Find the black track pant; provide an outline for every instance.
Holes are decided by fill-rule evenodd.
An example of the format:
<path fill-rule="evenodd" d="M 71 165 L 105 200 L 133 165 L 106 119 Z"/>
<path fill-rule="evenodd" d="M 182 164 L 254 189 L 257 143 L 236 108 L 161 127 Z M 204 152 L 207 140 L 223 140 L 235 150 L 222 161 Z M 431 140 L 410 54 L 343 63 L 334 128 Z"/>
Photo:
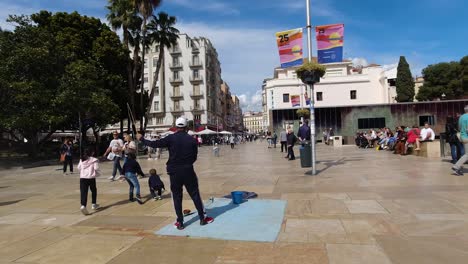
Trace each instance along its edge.
<path fill-rule="evenodd" d="M 200 219 L 204 219 L 204 210 L 202 200 L 199 191 L 198 184 L 198 180 L 195 172 L 192 166 L 178 168 L 173 171 L 169 172 L 171 187 L 172 196 L 175 210 L 177 217 L 177 222 L 183 223 L 182 201 L 183 195 L 183 191 L 182 187 L 185 186 L 186 189 L 194 203 L 199 215 Z"/>
<path fill-rule="evenodd" d="M 284 148 L 284 152 L 288 152 L 287 149 L 287 142 L 285 141 L 281 141 L 281 151 L 282 153 Z"/>
<path fill-rule="evenodd" d="M 80 178 L 80 188 L 81 200 L 81 204 L 82 206 L 86 206 L 87 205 L 88 187 L 91 191 L 92 195 L 92 204 L 96 204 L 97 196 L 96 180 L 95 178 L 91 179 Z"/>
<path fill-rule="evenodd" d="M 69 156 L 65 155 L 65 159 L 63 163 L 63 173 L 65 173 L 67 169 L 67 165 L 69 166 L 70 170 L 70 172 L 73 172 L 73 161 L 72 156 Z"/>
<path fill-rule="evenodd" d="M 161 197 L 162 192 L 162 188 L 161 187 L 157 188 L 151 188 L 150 186 L 150 191 L 152 198 L 155 198 L 156 196 L 156 191 L 159 197 L 160 195 Z"/>

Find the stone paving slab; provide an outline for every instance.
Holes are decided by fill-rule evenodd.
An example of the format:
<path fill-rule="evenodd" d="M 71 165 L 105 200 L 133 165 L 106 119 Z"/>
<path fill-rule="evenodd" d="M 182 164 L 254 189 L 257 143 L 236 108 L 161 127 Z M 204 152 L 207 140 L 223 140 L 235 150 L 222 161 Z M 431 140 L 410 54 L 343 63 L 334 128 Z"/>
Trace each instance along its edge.
<path fill-rule="evenodd" d="M 468 244 L 468 176 L 456 177 L 451 174 L 450 164 L 439 159 L 395 155 L 390 152 L 360 149 L 350 146 L 335 148 L 317 145 L 318 175 L 307 175 L 311 168 L 300 168 L 300 160 L 290 161 L 284 159 L 280 149 L 268 149 L 265 142 L 253 142 L 237 146 L 234 150 L 223 146 L 220 159 L 212 157 L 210 146 L 200 148 L 196 169 L 203 198 L 221 197 L 235 190 L 256 191 L 261 199 L 280 199 L 287 202 L 284 219 L 276 241 L 267 243 L 158 236 L 153 232 L 174 222 L 175 217 L 169 190 L 162 201 L 147 201 L 143 206 L 128 202 L 128 184 L 106 180 L 111 172 L 111 162 L 100 163 L 104 175 L 97 180 L 98 202 L 103 208 L 89 216 L 83 216 L 79 210 L 79 187 L 78 174 L 62 176 L 60 165 L 24 169 L 0 170 L 0 263 L 161 263 L 398 263 L 466 263 Z M 162 160 L 154 161 L 140 160 L 143 170 L 157 169 L 168 188 L 168 177 L 165 171 L 167 152 Z M 147 179 L 140 179 L 142 195 L 148 198 Z M 193 204 L 184 192 L 184 208 L 194 210 Z"/>

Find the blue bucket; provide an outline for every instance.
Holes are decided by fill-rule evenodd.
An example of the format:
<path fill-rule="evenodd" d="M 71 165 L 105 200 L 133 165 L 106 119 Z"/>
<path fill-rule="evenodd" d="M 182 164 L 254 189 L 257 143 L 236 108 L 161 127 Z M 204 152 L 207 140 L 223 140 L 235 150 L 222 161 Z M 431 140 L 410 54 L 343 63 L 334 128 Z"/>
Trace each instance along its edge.
<path fill-rule="evenodd" d="M 232 193 L 231 191 L 232 200 L 233 204 L 241 204 L 243 201 L 243 192 L 239 191 L 233 191 Z"/>

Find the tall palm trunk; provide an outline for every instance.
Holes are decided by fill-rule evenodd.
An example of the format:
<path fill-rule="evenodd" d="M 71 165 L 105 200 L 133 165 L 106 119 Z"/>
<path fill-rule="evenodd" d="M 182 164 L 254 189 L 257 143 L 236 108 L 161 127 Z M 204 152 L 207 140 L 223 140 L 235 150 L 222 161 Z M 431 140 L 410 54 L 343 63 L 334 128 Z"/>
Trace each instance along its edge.
<path fill-rule="evenodd" d="M 130 103 L 130 107 L 133 113 L 135 112 L 135 90 L 136 90 L 133 73 L 133 65 L 131 60 L 128 60 L 127 67 L 127 72 L 129 95 Z M 127 51 L 129 51 L 129 37 L 128 28 L 124 26 L 123 29 L 123 35 L 124 45 Z M 128 116 L 128 131 L 130 128 L 130 119 Z"/>
<path fill-rule="evenodd" d="M 154 75 L 151 90 L 149 97 L 149 103 L 148 103 L 145 115 L 144 127 L 142 131 L 145 131 L 147 126 L 149 115 L 151 108 L 155 92 L 157 83 L 159 78 L 159 73 L 162 63 L 164 59 L 164 46 L 160 45 L 158 58 L 156 70 L 154 73 Z"/>
<path fill-rule="evenodd" d="M 142 64 L 141 77 L 141 81 L 140 86 L 141 84 L 140 95 L 140 115 L 141 113 L 140 122 L 140 130 L 143 134 L 145 131 L 146 127 L 146 125 L 144 129 L 143 125 L 144 113 L 143 97 L 144 87 L 144 75 L 145 55 L 146 49 L 145 45 L 146 41 L 146 27 L 147 19 L 144 15 L 143 20 L 142 41 Z"/>

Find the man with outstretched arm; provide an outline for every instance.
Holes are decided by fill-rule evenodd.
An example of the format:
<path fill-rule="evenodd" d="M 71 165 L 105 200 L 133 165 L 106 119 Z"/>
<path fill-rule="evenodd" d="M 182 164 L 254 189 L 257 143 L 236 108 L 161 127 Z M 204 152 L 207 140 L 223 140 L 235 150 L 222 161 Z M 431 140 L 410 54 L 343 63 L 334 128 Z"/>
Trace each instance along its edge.
<path fill-rule="evenodd" d="M 171 190 L 177 219 L 174 225 L 177 229 L 182 230 L 184 226 L 182 206 L 182 200 L 183 196 L 182 187 L 184 186 L 191 197 L 198 212 L 200 220 L 200 225 L 207 225 L 215 220 L 211 217 L 205 216 L 203 204 L 199 191 L 197 177 L 192 164 L 197 160 L 198 149 L 196 140 L 186 132 L 187 120 L 183 117 L 179 117 L 176 121 L 177 132 L 162 139 L 153 141 L 144 139 L 141 134 L 137 134 L 137 139 L 147 146 L 155 148 L 168 148 L 169 154 L 169 158 L 166 164 L 168 173 L 170 177 Z"/>

